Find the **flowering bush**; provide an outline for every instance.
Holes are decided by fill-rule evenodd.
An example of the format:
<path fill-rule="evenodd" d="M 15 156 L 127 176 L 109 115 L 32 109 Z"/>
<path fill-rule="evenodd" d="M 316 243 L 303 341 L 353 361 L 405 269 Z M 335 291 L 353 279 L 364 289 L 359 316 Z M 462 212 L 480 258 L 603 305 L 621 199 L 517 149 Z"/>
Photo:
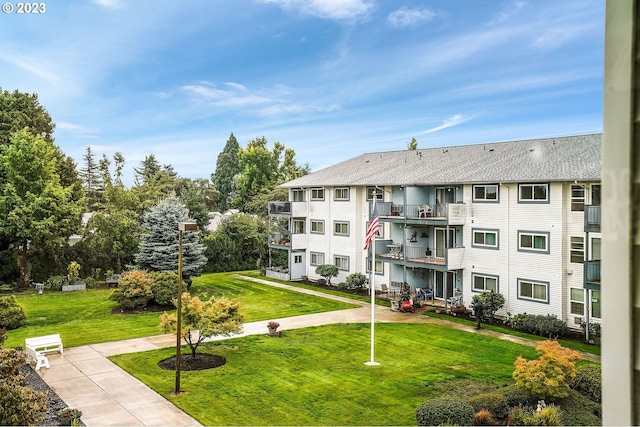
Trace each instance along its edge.
<path fill-rule="evenodd" d="M 280 325 L 279 323 L 274 321 L 270 321 L 269 323 L 268 321 L 267 327 L 270 329 L 277 329 Z"/>
<path fill-rule="evenodd" d="M 77 425 L 77 421 L 79 420 L 83 413 L 77 409 L 68 407 L 58 412 L 58 416 L 62 422 L 66 425 Z"/>

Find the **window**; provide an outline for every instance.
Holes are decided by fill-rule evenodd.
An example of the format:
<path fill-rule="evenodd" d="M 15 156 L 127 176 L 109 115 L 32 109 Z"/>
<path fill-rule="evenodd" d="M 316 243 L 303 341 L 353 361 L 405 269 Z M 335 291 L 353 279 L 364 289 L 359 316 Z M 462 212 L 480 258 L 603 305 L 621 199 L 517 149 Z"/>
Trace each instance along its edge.
<path fill-rule="evenodd" d="M 292 201 L 295 202 L 301 202 L 305 201 L 305 191 L 302 189 L 293 189 L 292 192 Z"/>
<path fill-rule="evenodd" d="M 585 188 L 581 185 L 571 185 L 571 211 L 584 211 L 585 195 Z"/>
<path fill-rule="evenodd" d="M 315 252 L 311 252 L 310 255 L 310 265 L 315 265 L 313 266 L 325 264 L 324 263 L 324 253 Z"/>
<path fill-rule="evenodd" d="M 479 292 L 490 291 L 499 292 L 498 283 L 498 277 L 496 276 L 478 274 L 472 273 L 472 281 L 473 291 Z"/>
<path fill-rule="evenodd" d="M 339 188 L 335 188 L 334 191 L 334 200 L 339 201 L 348 201 L 349 199 L 349 188 L 347 187 L 341 187 Z"/>
<path fill-rule="evenodd" d="M 570 313 L 575 315 L 584 316 L 584 289 L 580 288 L 570 288 Z"/>
<path fill-rule="evenodd" d="M 336 221 L 335 223 L 334 221 L 334 235 L 347 236 L 349 235 L 349 223 L 347 222 Z"/>
<path fill-rule="evenodd" d="M 324 188 L 320 187 L 318 188 L 311 188 L 311 200 L 319 201 L 324 200 Z"/>
<path fill-rule="evenodd" d="M 601 260 L 601 238 L 592 238 L 591 241 L 591 254 L 590 256 L 591 260 Z"/>
<path fill-rule="evenodd" d="M 592 317 L 600 319 L 601 317 L 601 292 L 599 291 L 591 291 L 591 311 Z"/>
<path fill-rule="evenodd" d="M 294 264 L 301 264 L 303 259 L 302 255 L 295 255 L 294 258 Z"/>
<path fill-rule="evenodd" d="M 383 201 L 384 190 L 382 188 L 374 187 L 367 187 L 366 190 L 366 199 L 367 201 L 371 201 L 373 200 L 373 196 L 375 193 L 376 200 L 381 201 Z"/>
<path fill-rule="evenodd" d="M 349 270 L 349 257 L 347 256 L 335 255 L 334 258 L 334 265 L 335 265 L 341 270 Z"/>
<path fill-rule="evenodd" d="M 493 184 L 491 185 L 473 185 L 473 202 L 498 202 L 498 184 Z"/>
<path fill-rule="evenodd" d="M 311 228 L 310 232 L 312 233 L 319 234 L 324 234 L 324 221 L 322 220 L 311 220 L 310 224 Z"/>
<path fill-rule="evenodd" d="M 591 205 L 597 205 L 597 206 L 601 205 L 601 185 L 599 184 L 595 184 L 591 186 Z"/>
<path fill-rule="evenodd" d="M 570 244 L 571 248 L 570 249 L 571 251 L 570 256 L 571 262 L 576 263 L 584 263 L 584 237 L 571 237 Z"/>
<path fill-rule="evenodd" d="M 548 303 L 548 292 L 549 282 L 544 282 L 532 281 L 524 279 L 518 279 L 518 298 L 523 299 L 540 302 L 544 302 Z"/>
<path fill-rule="evenodd" d="M 499 249 L 498 240 L 498 230 L 480 230 L 472 229 L 473 236 L 472 247 L 488 248 Z"/>
<path fill-rule="evenodd" d="M 548 184 L 519 184 L 519 202 L 527 202 L 534 203 L 547 202 L 549 201 L 548 192 Z"/>
<path fill-rule="evenodd" d="M 378 274 L 384 274 L 384 263 L 379 261 L 376 261 L 376 269 L 375 273 Z M 368 258 L 367 261 L 367 273 L 370 273 L 371 271 L 371 259 Z"/>
<path fill-rule="evenodd" d="M 549 233 L 539 232 L 518 231 L 518 251 L 523 251 L 549 253 Z"/>
<path fill-rule="evenodd" d="M 383 223 L 379 223 L 378 230 L 376 237 L 381 238 L 385 237 L 384 236 L 383 230 L 384 231 Z M 365 233 L 366 235 L 366 230 L 368 230 L 370 222 L 371 221 L 367 221 L 366 224 Z"/>
<path fill-rule="evenodd" d="M 304 234 L 305 232 L 305 219 L 294 219 L 293 222 L 293 233 L 296 234 Z"/>

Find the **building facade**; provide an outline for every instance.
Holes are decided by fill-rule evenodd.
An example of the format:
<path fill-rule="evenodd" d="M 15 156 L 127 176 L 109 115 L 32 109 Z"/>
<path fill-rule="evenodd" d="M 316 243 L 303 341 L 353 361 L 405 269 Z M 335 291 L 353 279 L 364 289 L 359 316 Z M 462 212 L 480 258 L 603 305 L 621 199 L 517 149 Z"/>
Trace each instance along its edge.
<path fill-rule="evenodd" d="M 320 264 L 335 264 L 339 269 L 338 283 L 354 272 L 368 274 L 375 259 L 374 288 L 398 289 L 406 283 L 413 289 L 430 289 L 435 299 L 445 302 L 460 301 L 469 306 L 474 295 L 492 289 L 505 297 L 505 305 L 498 314 L 552 314 L 566 321 L 569 327 L 579 329 L 582 321 L 600 321 L 600 154 L 601 134 L 365 154 L 284 184 L 289 190 L 289 202 L 270 202 L 269 212 L 273 227 L 269 239 L 270 251 L 286 251 L 288 265 L 270 265 L 267 275 L 293 280 L 319 278 L 314 269 Z M 380 224 L 378 235 L 368 251 L 363 250 L 366 230 L 375 205 Z"/>

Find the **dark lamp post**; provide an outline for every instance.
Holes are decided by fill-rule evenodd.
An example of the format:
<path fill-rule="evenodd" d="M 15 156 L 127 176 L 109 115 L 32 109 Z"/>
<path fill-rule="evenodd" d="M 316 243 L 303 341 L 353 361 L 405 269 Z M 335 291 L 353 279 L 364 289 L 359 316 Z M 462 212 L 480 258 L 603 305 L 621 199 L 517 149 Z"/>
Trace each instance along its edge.
<path fill-rule="evenodd" d="M 183 231 L 197 231 L 197 224 L 190 222 L 182 222 L 178 224 L 179 236 L 178 261 L 178 287 L 177 310 L 177 322 L 176 345 L 175 378 L 175 393 L 176 395 L 180 393 L 180 379 L 181 357 L 181 308 L 182 286 L 182 249 Z"/>

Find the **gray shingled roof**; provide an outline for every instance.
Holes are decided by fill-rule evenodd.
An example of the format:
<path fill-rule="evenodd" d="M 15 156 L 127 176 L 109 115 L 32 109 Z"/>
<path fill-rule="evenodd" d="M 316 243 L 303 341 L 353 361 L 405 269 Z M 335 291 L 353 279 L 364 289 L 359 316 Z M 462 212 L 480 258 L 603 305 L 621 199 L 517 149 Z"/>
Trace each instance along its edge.
<path fill-rule="evenodd" d="M 601 144 L 602 134 L 572 136 L 480 144 L 374 153 L 367 153 L 285 183 L 283 187 L 336 186 L 347 185 L 422 185 L 476 183 L 601 180 Z"/>

